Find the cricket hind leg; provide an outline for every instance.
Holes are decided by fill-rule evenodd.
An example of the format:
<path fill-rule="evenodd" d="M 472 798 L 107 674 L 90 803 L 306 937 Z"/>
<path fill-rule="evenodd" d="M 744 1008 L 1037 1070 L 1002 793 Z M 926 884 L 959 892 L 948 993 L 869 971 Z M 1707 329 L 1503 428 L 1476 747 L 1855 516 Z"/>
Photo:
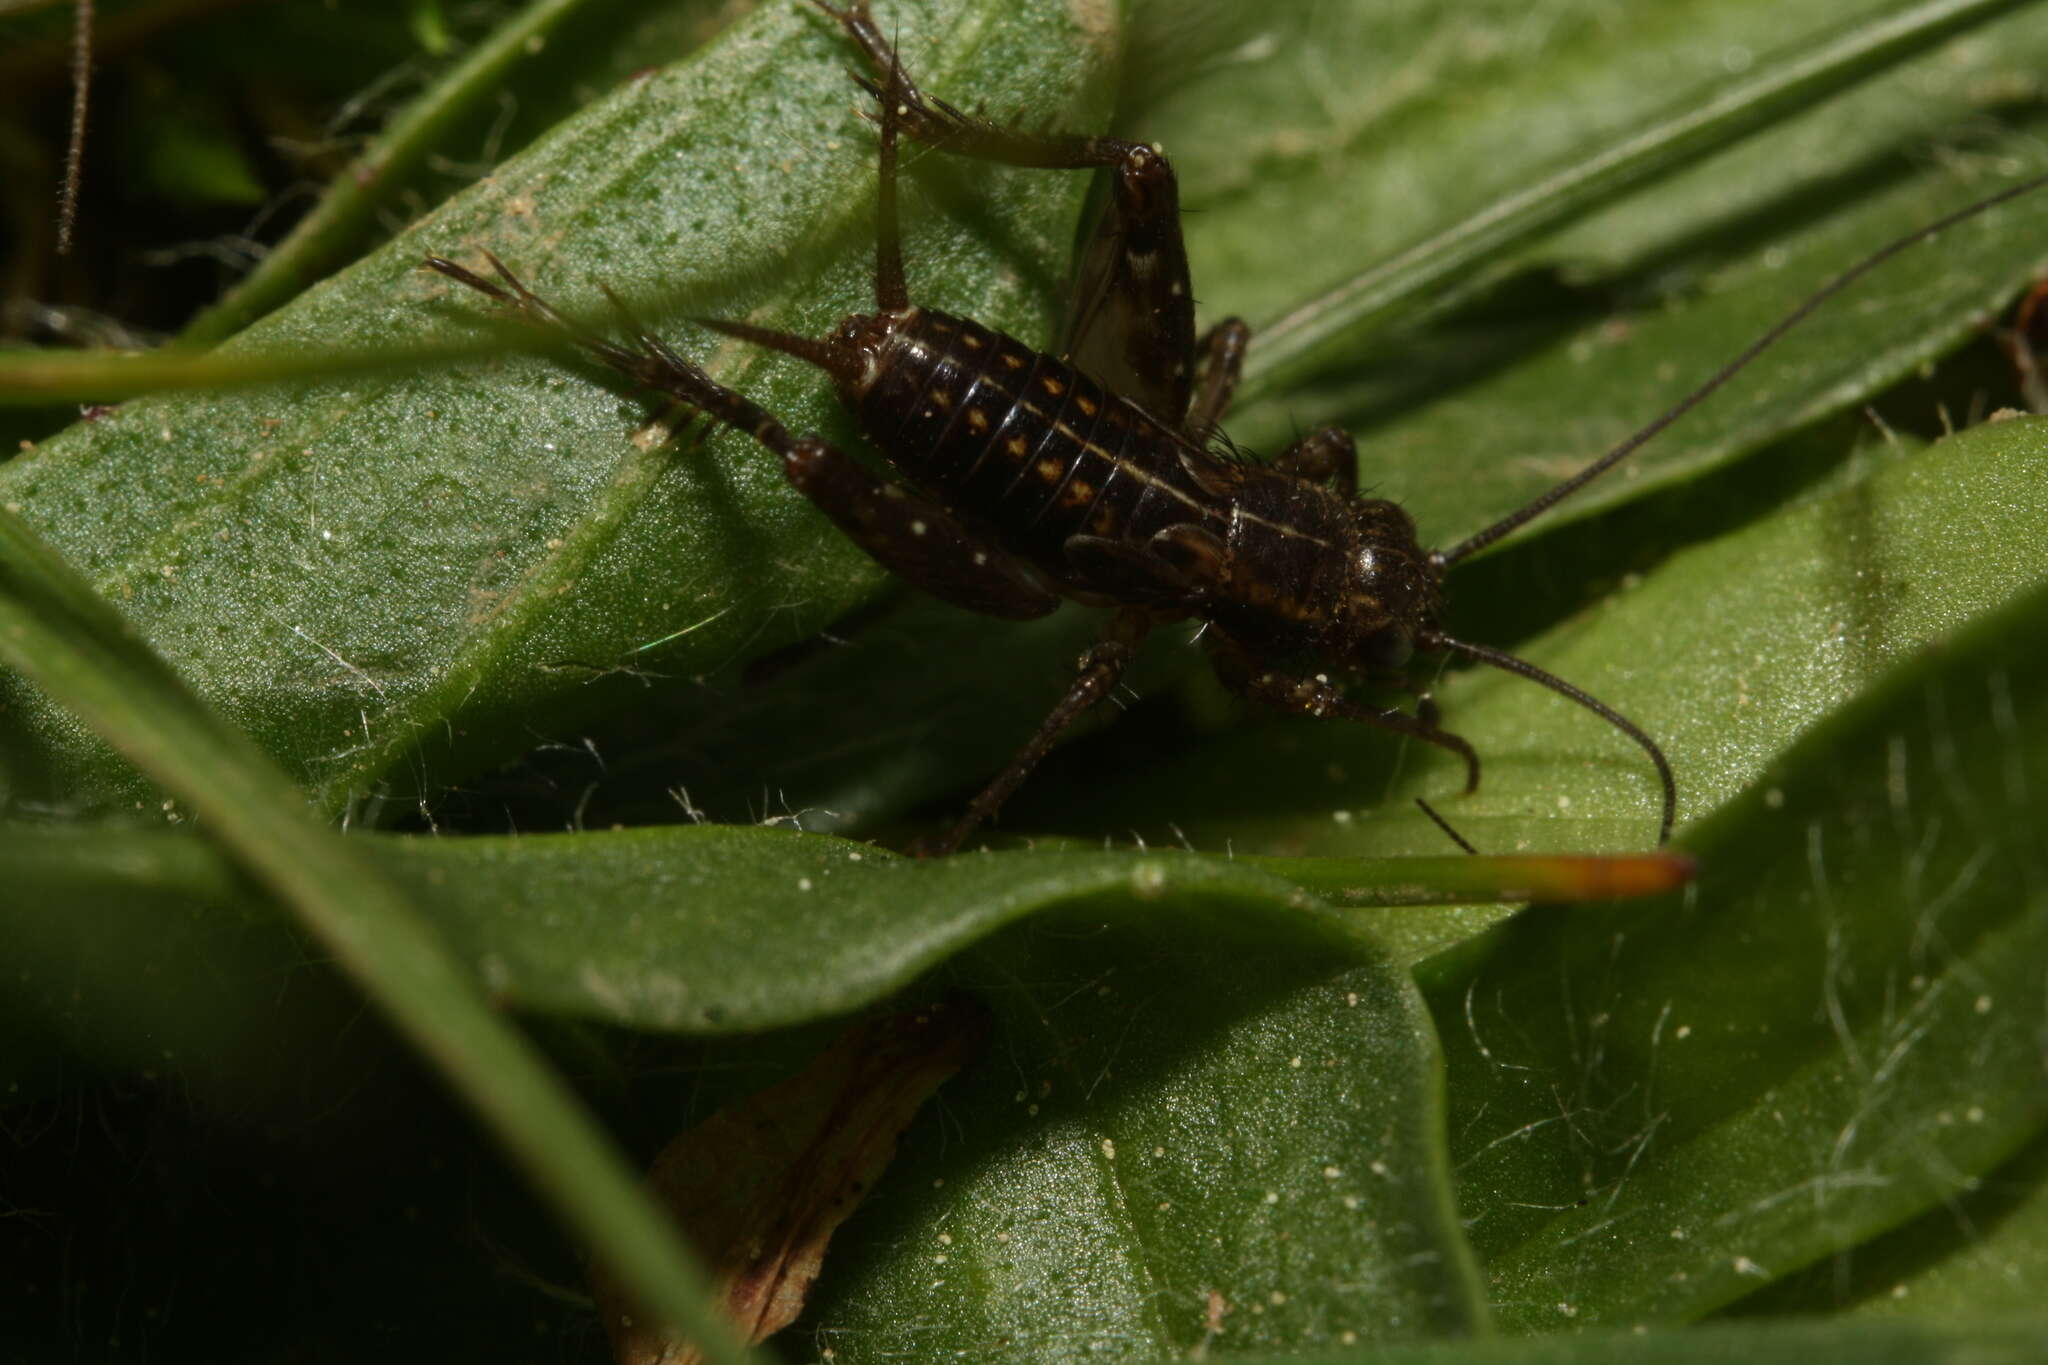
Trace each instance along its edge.
<path fill-rule="evenodd" d="M 718 382 L 638 325 L 631 325 L 639 349 L 624 347 L 570 318 L 527 287 L 503 262 L 487 250 L 484 255 L 498 278 L 493 282 L 446 258 L 430 256 L 424 260 L 429 268 L 511 307 L 530 322 L 567 335 L 601 361 L 636 384 L 671 396 L 727 425 L 749 433 L 781 455 L 794 441 L 771 413 Z M 624 315 L 624 307 L 613 297 L 613 306 Z"/>
<path fill-rule="evenodd" d="M 1204 442 L 1218 430 L 1237 386 L 1250 336 L 1250 327 L 1240 318 L 1231 316 L 1216 324 L 1203 338 L 1198 348 L 1202 361 L 1191 404 L 1183 424 L 1183 431 L 1195 441 Z"/>
<path fill-rule="evenodd" d="M 1357 462 L 1355 442 L 1349 433 L 1340 428 L 1329 426 L 1312 431 L 1274 459 L 1274 468 L 1315 483 L 1330 483 L 1346 496 L 1356 495 L 1357 489 Z"/>
<path fill-rule="evenodd" d="M 858 79 L 881 103 L 883 179 L 879 216 L 886 239 L 895 234 L 895 146 L 899 134 L 951 155 L 1027 168 L 1107 170 L 1110 183 L 1079 258 L 1059 351 L 1078 368 L 1176 428 L 1186 421 L 1194 381 L 1194 306 L 1179 219 L 1177 179 L 1167 159 L 1153 146 L 1105 136 L 1020 132 L 972 115 L 919 90 L 869 12 L 866 0 L 851 0 L 843 6 L 811 0 L 862 48 L 876 76 Z M 892 273 L 884 260 L 878 269 L 878 284 Z M 899 255 L 893 277 L 902 276 Z"/>
<path fill-rule="evenodd" d="M 485 253 L 499 279 L 491 281 L 445 258 L 427 257 L 430 268 L 512 307 L 534 323 L 563 332 L 633 383 L 672 397 L 720 422 L 743 432 L 781 458 L 784 476 L 879 564 L 912 585 L 964 608 L 1005 619 L 1028 620 L 1047 615 L 1059 605 L 1059 595 L 1033 567 L 976 536 L 944 507 L 869 472 L 859 463 L 817 435 L 795 436 L 769 411 L 715 380 L 632 319 L 614 299 L 637 346 L 622 346 L 571 320 L 531 290 L 495 257 Z M 748 328 L 738 333 L 785 350 L 826 344 Z M 736 331 L 745 325 L 721 324 L 723 330 Z"/>

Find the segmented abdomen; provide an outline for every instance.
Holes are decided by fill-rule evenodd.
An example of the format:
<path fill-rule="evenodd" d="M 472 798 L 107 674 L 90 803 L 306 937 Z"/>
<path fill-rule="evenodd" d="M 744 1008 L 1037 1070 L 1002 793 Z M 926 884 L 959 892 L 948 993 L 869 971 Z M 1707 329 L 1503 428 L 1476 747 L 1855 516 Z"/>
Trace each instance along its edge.
<path fill-rule="evenodd" d="M 1181 465 L 1185 441 L 1147 413 L 1061 361 L 968 319 L 921 309 L 893 337 L 855 408 L 872 441 L 913 483 L 1064 581 L 1072 576 L 1061 546 L 1074 534 L 1141 542 L 1166 525 L 1193 520 L 1219 521 L 1228 511 L 1203 495 Z"/>

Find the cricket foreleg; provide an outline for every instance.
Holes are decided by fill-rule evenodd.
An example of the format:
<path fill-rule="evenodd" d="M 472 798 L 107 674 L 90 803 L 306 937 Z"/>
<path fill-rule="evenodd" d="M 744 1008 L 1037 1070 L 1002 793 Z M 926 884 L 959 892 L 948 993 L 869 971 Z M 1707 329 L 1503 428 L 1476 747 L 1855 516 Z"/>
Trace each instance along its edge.
<path fill-rule="evenodd" d="M 1231 642 L 1211 646 L 1211 658 L 1219 678 L 1231 691 L 1249 700 L 1297 714 L 1355 720 L 1424 741 L 1460 756 L 1466 767 L 1465 793 L 1477 790 L 1480 774 L 1480 760 L 1468 741 L 1437 726 L 1435 705 L 1427 705 L 1420 717 L 1396 709 L 1372 707 L 1352 700 L 1334 685 L 1314 677 L 1272 669 Z"/>

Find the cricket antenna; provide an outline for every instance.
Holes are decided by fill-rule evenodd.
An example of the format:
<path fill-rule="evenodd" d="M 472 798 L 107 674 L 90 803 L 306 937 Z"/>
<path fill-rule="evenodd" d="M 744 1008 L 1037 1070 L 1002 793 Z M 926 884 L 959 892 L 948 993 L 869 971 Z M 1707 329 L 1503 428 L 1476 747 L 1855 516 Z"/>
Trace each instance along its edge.
<path fill-rule="evenodd" d="M 1602 718 L 1640 746 L 1655 765 L 1661 784 L 1662 803 L 1658 845 L 1668 844 L 1675 822 L 1676 786 L 1673 770 L 1662 750 L 1648 734 L 1625 716 L 1583 690 L 1522 659 L 1490 647 L 1454 639 L 1439 632 L 1431 632 L 1416 641 L 1421 648 L 1453 652 L 1495 668 L 1521 676 L 1571 700 Z"/>
<path fill-rule="evenodd" d="M 1413 800 L 1415 805 L 1453 842 L 1467 855 L 1478 856 L 1478 849 L 1464 838 L 1439 812 L 1420 796 L 1415 796 Z"/>
<path fill-rule="evenodd" d="M 1438 572 L 1498 541 L 1590 483 L 1704 401 L 1831 298 L 1896 255 L 1960 223 L 2048 184 L 2048 176 L 2039 176 L 2013 186 L 1960 209 L 1883 246 L 1820 287 L 1708 379 L 1660 415 L 1575 474 L 1547 490 L 1532 501 L 1446 551 L 1432 552 L 1431 561 Z"/>

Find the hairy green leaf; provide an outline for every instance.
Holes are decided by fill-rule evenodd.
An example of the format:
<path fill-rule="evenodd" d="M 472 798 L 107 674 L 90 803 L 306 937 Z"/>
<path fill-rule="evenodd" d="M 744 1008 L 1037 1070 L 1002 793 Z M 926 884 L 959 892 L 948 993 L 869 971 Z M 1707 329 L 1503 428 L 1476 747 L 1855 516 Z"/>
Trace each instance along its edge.
<path fill-rule="evenodd" d="M 1703 875 L 1686 893 L 1624 908 L 1533 912 L 1420 968 L 1448 1051 L 1454 1159 L 1499 1312 L 1519 1331 L 1693 1317 L 1964 1194 L 2048 1124 L 2048 1095 L 2040 1086 L 2041 963 L 2048 958 L 2048 901 L 2032 794 L 2048 783 L 2048 690 L 2041 686 L 2048 590 L 2039 587 L 1971 624 L 1828 718 L 1691 835 Z"/>

